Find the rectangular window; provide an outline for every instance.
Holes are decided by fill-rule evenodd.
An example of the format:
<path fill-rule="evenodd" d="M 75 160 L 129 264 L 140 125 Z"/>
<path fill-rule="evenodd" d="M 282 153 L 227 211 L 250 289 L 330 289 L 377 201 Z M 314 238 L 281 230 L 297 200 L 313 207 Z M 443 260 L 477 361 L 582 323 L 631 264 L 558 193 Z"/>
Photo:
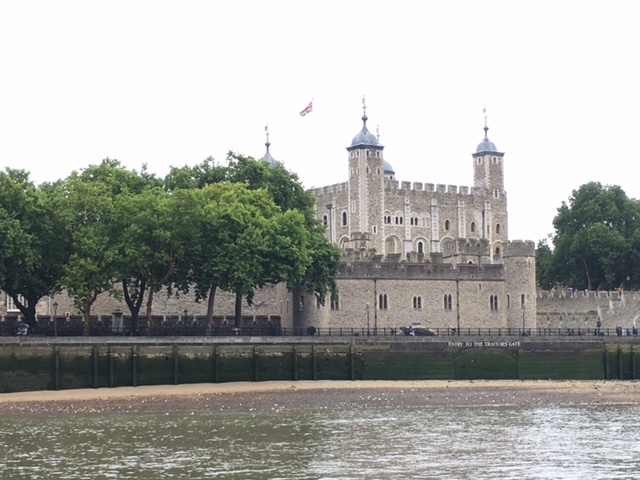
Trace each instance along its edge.
<path fill-rule="evenodd" d="M 339 296 L 336 294 L 331 294 L 331 310 L 339 310 Z"/>

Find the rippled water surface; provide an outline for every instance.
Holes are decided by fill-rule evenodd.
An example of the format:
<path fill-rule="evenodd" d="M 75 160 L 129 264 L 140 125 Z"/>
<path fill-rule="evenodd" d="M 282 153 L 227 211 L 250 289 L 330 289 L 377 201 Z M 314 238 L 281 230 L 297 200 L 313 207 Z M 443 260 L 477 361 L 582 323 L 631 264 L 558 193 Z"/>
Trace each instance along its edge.
<path fill-rule="evenodd" d="M 0 479 L 207 479 L 571 479 L 640 478 L 640 406 L 573 406 L 539 408 L 523 407 L 404 409 L 329 410 L 294 412 L 189 414 L 61 415 L 51 418 L 30 415 L 0 418 Z"/>

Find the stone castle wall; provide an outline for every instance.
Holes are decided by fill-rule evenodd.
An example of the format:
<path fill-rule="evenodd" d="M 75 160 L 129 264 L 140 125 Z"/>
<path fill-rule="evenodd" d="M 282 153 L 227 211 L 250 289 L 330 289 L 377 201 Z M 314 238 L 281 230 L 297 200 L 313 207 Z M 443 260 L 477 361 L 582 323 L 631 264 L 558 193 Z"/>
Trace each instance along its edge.
<path fill-rule="evenodd" d="M 626 291 L 621 293 L 616 291 L 572 291 L 562 290 L 550 292 L 544 291 L 538 292 L 537 301 L 537 310 L 538 326 L 545 328 L 575 328 L 592 329 L 596 326 L 596 322 L 600 320 L 603 328 L 614 329 L 618 324 L 625 328 L 632 328 L 635 322 L 640 328 L 640 291 Z"/>

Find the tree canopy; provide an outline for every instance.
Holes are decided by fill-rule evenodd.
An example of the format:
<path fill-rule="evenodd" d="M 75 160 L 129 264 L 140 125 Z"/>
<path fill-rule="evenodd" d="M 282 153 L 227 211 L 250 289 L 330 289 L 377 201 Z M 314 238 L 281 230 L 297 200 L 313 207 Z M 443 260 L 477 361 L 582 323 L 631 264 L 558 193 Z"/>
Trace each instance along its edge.
<path fill-rule="evenodd" d="M 135 323 L 145 302 L 147 320 L 151 319 L 154 294 L 165 288 L 168 293 L 190 294 L 198 301 L 208 299 L 208 318 L 212 316 L 216 288 L 236 295 L 236 319 L 241 319 L 241 303 L 244 298 L 251 303 L 255 290 L 269 283 L 285 283 L 290 290 L 300 284 L 323 302 L 328 291 L 335 292 L 340 250 L 326 239 L 324 225 L 315 218 L 314 197 L 302 188 L 297 176 L 279 164 L 271 166 L 266 162 L 230 153 L 225 166 L 217 165 L 210 157 L 195 167 L 173 168 L 163 181 L 143 170 L 128 170 L 116 160 L 108 158 L 53 184 L 33 185 L 24 171 L 8 170 L 0 175 L 0 287 L 14 298 L 24 316 L 35 319 L 35 304 L 41 298 L 65 289 L 83 315 L 87 327 L 92 305 L 99 294 L 108 294 L 123 297 Z"/>
<path fill-rule="evenodd" d="M 618 186 L 604 186 L 598 182 L 590 182 L 573 191 L 572 196 L 558 208 L 558 213 L 553 221 L 555 232 L 552 238 L 553 250 L 545 241 L 539 244 L 537 254 L 538 283 L 542 288 L 558 284 L 569 286 L 578 289 L 598 289 L 637 288 L 640 284 L 640 276 L 637 272 L 640 266 L 640 204 L 637 200 L 628 198 L 624 191 Z"/>

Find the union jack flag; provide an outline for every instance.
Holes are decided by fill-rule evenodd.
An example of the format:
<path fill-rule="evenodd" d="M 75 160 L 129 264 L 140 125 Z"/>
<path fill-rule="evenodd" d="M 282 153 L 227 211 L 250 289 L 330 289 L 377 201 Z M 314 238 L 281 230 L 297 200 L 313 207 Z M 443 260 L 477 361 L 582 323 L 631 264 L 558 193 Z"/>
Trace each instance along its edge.
<path fill-rule="evenodd" d="M 307 107 L 303 109 L 300 113 L 300 116 L 303 117 L 309 113 L 313 111 L 313 99 L 307 106 Z"/>

